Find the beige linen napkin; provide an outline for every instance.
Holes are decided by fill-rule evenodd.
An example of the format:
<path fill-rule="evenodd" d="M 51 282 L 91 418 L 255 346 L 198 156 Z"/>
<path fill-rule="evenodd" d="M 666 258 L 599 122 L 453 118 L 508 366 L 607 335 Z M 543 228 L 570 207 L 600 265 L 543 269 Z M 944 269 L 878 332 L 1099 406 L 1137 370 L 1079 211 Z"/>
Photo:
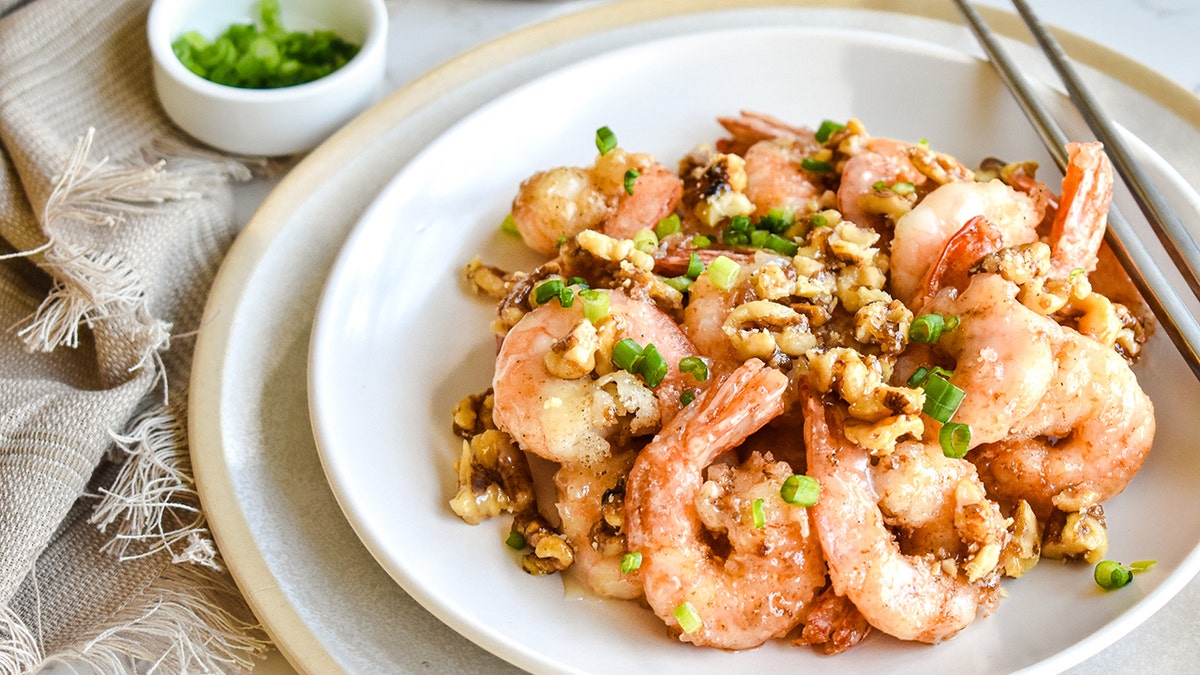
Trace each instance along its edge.
<path fill-rule="evenodd" d="M 210 281 L 235 234 L 229 180 L 248 177 L 246 166 L 193 146 L 166 120 L 154 97 L 145 27 L 149 0 L 0 0 L 0 461 L 0 673 L 31 672 L 56 659 L 83 659 L 101 672 L 127 672 L 131 658 L 150 660 L 162 673 L 248 670 L 267 642 L 217 557 L 191 480 L 186 428 L 187 388 L 193 341 Z"/>

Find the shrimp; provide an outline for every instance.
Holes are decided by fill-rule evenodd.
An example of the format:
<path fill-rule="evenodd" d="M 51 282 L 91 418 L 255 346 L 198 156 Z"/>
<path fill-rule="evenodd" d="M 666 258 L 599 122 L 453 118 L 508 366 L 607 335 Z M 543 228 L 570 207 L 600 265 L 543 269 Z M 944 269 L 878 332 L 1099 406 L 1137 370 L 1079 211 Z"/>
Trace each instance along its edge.
<path fill-rule="evenodd" d="M 652 227 L 660 220 L 674 212 L 682 197 L 682 181 L 671 171 L 646 154 L 628 152 L 617 148 L 599 156 L 592 168 L 559 167 L 536 173 L 522 183 L 512 204 L 511 215 L 518 231 L 527 245 L 541 253 L 551 256 L 557 252 L 560 243 L 587 229 L 596 229 L 615 238 L 630 238 L 640 230 Z M 626 189 L 626 176 L 633 177 L 632 184 Z"/>
<path fill-rule="evenodd" d="M 751 111 L 742 111 L 738 117 L 719 117 L 718 121 L 732 136 L 719 140 L 716 145 L 718 151 L 745 156 L 750 147 L 762 141 L 778 139 L 798 142 L 814 150 L 819 148 L 814 131 L 810 128 L 791 125 L 779 119 L 762 113 Z"/>
<path fill-rule="evenodd" d="M 525 450 L 550 460 L 588 465 L 608 456 L 614 444 L 619 447 L 633 437 L 652 435 L 677 412 L 681 393 L 694 382 L 678 370 L 678 361 L 697 352 L 672 319 L 648 302 L 633 299 L 617 289 L 609 292 L 609 315 L 595 326 L 585 317 L 580 301 L 565 309 L 555 299 L 524 315 L 506 334 L 498 352 L 493 380 L 495 422 Z M 652 343 L 670 367 L 663 381 L 651 390 L 639 377 L 611 366 L 612 345 L 624 338 L 631 338 L 641 346 Z"/>
<path fill-rule="evenodd" d="M 1008 502 L 1024 499 L 1043 517 L 1059 503 L 1089 506 L 1118 494 L 1142 465 L 1151 446 L 1155 428 L 1153 406 L 1127 363 L 1116 351 L 1024 306 L 1017 298 L 1018 286 L 996 274 L 977 274 L 961 294 L 940 293 L 927 305 L 930 312 L 959 316 L 959 327 L 943 335 L 937 347 L 957 360 L 951 381 L 967 393 L 953 419 L 971 427 L 971 456 L 992 496 Z"/>
<path fill-rule="evenodd" d="M 862 149 L 846 161 L 837 192 L 837 204 L 843 218 L 861 226 L 870 228 L 881 234 L 891 233 L 891 225 L 886 217 L 874 209 L 868 208 L 867 203 L 876 192 L 876 185 L 880 183 L 890 186 L 900 182 L 908 182 L 920 187 L 926 180 L 926 176 L 911 161 L 909 151 L 911 144 L 888 138 L 870 138 Z"/>
<path fill-rule="evenodd" d="M 790 466 L 755 452 L 738 468 L 712 462 L 783 411 L 787 376 L 752 359 L 691 403 L 639 454 L 628 477 L 626 499 L 628 548 L 643 555 L 641 571 L 647 603 L 683 641 L 729 649 L 753 648 L 771 638 L 783 636 L 800 623 L 817 591 L 825 585 L 825 567 L 808 509 L 784 503 L 779 495 L 781 482 L 793 474 Z M 693 610 L 701 625 L 683 627 L 677 613 Z M 761 528 L 748 521 L 754 504 L 760 504 L 764 516 Z M 715 539 L 727 541 L 729 553 L 721 557 L 711 542 Z M 707 483 L 704 477 L 705 468 L 711 464 Z"/>
<path fill-rule="evenodd" d="M 641 575 L 636 571 L 621 573 L 622 556 L 627 552 L 624 522 L 625 479 L 637 453 L 631 449 L 616 452 L 592 466 L 564 465 L 555 472 L 554 479 L 557 490 L 556 506 L 561 522 L 561 530 L 575 553 L 574 563 L 568 571 L 589 589 L 600 596 L 634 600 L 642 595 Z"/>
<path fill-rule="evenodd" d="M 986 499 L 984 488 L 969 461 L 946 458 L 938 444 L 904 440 L 889 454 L 874 461 L 866 449 L 846 440 L 835 412 L 827 408 L 815 394 L 807 394 L 804 411 L 809 474 L 821 483 L 821 496 L 813 511 L 834 592 L 848 597 L 871 625 L 900 639 L 935 643 L 950 637 L 971 623 L 980 612 L 989 612 L 997 606 L 1000 595 L 997 567 L 1007 536 L 1006 523 L 996 504 Z"/>
<path fill-rule="evenodd" d="M 1114 181 L 1111 163 L 1099 142 L 1067 144 L 1068 164 L 1063 183 L 1063 190 L 1051 229 L 1050 242 L 1053 251 L 1051 273 L 1056 276 L 1065 276 L 1078 267 L 1090 271 L 1096 268 L 1098 254 L 1106 227 L 1108 210 L 1111 205 Z"/>
<path fill-rule="evenodd" d="M 1002 247 L 1037 241 L 1037 225 L 1040 219 L 1031 199 L 997 179 L 986 183 L 966 182 L 951 182 L 936 188 L 896 223 L 891 246 L 891 288 L 893 295 L 907 303 L 916 295 L 930 268 L 950 238 L 974 217 L 983 215 L 999 233 Z"/>

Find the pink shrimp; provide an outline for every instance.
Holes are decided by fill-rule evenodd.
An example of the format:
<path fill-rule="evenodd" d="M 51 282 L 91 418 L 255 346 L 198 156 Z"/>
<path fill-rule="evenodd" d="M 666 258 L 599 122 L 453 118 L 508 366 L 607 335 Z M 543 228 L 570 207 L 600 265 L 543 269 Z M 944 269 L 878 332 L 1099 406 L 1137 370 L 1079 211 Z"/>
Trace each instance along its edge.
<path fill-rule="evenodd" d="M 807 606 L 825 583 L 825 567 L 807 509 L 784 502 L 780 496 L 780 484 L 793 474 L 790 465 L 756 453 L 738 467 L 712 462 L 783 411 L 788 377 L 752 359 L 686 407 L 638 456 L 627 483 L 627 537 L 630 550 L 642 553 L 641 573 L 648 605 L 684 641 L 730 649 L 750 648 L 788 633 L 803 620 Z M 728 543 L 729 554 L 719 555 L 711 543 L 717 537 Z M 762 511 L 761 527 L 750 517 L 756 503 Z"/>
<path fill-rule="evenodd" d="M 633 299 L 617 289 L 609 292 L 609 315 L 595 326 L 585 317 L 580 301 L 565 309 L 555 299 L 530 311 L 505 335 L 497 357 L 493 381 L 494 401 L 493 415 L 498 427 L 512 436 L 521 448 L 555 462 L 591 464 L 608 456 L 614 443 L 619 447 L 630 437 L 652 435 L 679 410 L 681 393 L 694 380 L 678 371 L 679 360 L 696 353 L 692 344 L 673 321 L 650 303 Z M 670 367 L 665 379 L 652 390 L 638 377 L 610 365 L 612 345 L 623 338 L 631 338 L 641 346 L 652 343 Z"/>
<path fill-rule="evenodd" d="M 525 243 L 540 253 L 553 256 L 561 242 L 587 229 L 595 229 L 616 238 L 630 238 L 640 230 L 653 227 L 658 221 L 674 212 L 682 197 L 682 180 L 647 154 L 631 153 L 617 148 L 599 156 L 592 168 L 561 167 L 539 172 L 524 181 L 512 203 L 512 218 Z M 626 189 L 626 175 L 633 179 L 631 185 Z"/>
<path fill-rule="evenodd" d="M 971 463 L 946 457 L 936 443 L 901 442 L 891 454 L 873 461 L 867 450 L 845 439 L 836 412 L 826 407 L 814 393 L 805 397 L 804 413 L 809 475 L 818 479 L 822 491 L 813 512 L 835 593 L 848 597 L 871 625 L 900 639 L 937 642 L 950 637 L 996 606 L 1000 596 L 997 567 L 1007 536 L 1006 523 L 997 505 L 988 500 Z"/>
<path fill-rule="evenodd" d="M 1053 251 L 1051 275 L 1066 276 L 1074 269 L 1081 268 L 1091 272 L 1096 267 L 1098 254 L 1107 224 L 1107 215 L 1111 202 L 1114 182 L 1111 164 L 1100 142 L 1086 143 L 1068 143 L 1066 147 L 1069 160 L 1063 183 L 1062 193 L 1051 229 L 1050 242 Z"/>
<path fill-rule="evenodd" d="M 864 199 L 875 192 L 875 184 L 882 183 L 890 186 L 900 182 L 908 182 L 920 187 L 927 178 L 913 163 L 909 155 L 911 144 L 888 138 L 870 138 L 862 150 L 846 161 L 837 193 L 837 204 L 843 218 L 863 227 L 871 228 L 882 235 L 890 234 L 892 226 L 882 214 L 872 212 L 864 207 Z"/>

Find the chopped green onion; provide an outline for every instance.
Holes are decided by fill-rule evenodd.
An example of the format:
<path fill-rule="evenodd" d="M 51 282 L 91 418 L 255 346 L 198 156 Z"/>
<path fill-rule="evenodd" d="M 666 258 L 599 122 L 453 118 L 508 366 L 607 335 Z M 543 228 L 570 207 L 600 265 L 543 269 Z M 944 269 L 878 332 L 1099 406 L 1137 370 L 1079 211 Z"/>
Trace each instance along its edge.
<path fill-rule="evenodd" d="M 781 234 L 794 224 L 795 220 L 795 215 L 793 210 L 789 208 L 773 208 L 768 211 L 767 215 L 759 219 L 759 226 L 775 234 Z"/>
<path fill-rule="evenodd" d="M 677 277 L 664 278 L 663 281 L 669 286 L 682 293 L 687 292 L 694 280 L 685 276 L 675 276 Z"/>
<path fill-rule="evenodd" d="M 795 256 L 799 249 L 798 243 L 770 232 L 763 247 L 769 249 L 786 256 Z"/>
<path fill-rule="evenodd" d="M 801 161 L 801 167 L 803 170 L 815 173 L 831 173 L 833 170 L 833 166 L 830 162 L 818 160 L 811 158 L 803 158 Z"/>
<path fill-rule="evenodd" d="M 555 298 L 561 298 L 564 289 L 569 290 L 560 279 L 550 279 L 535 287 L 534 292 L 534 300 L 537 305 L 543 305 Z"/>
<path fill-rule="evenodd" d="M 693 251 L 689 257 L 688 265 L 685 274 L 687 278 L 694 280 L 705 271 L 705 266 L 699 255 Z"/>
<path fill-rule="evenodd" d="M 691 390 L 684 390 L 680 396 L 680 405 L 685 406 L 689 404 L 696 399 L 696 393 Z"/>
<path fill-rule="evenodd" d="M 693 633 L 703 627 L 703 622 L 700 616 L 694 607 L 690 602 L 685 601 L 677 606 L 674 610 L 674 615 L 684 633 Z"/>
<path fill-rule="evenodd" d="M 906 384 L 910 387 L 918 387 L 922 385 L 928 377 L 929 369 L 923 366 L 917 368 L 907 381 Z"/>
<path fill-rule="evenodd" d="M 660 240 L 664 239 L 668 236 L 675 234 L 681 231 L 681 222 L 680 217 L 676 214 L 672 214 L 658 221 L 655 227 L 655 232 Z"/>
<path fill-rule="evenodd" d="M 895 183 L 891 187 L 891 191 L 898 195 L 905 196 L 915 194 L 915 186 L 912 182 L 904 181 Z"/>
<path fill-rule="evenodd" d="M 749 216 L 739 215 L 731 217 L 729 227 L 734 230 L 748 232 L 752 229 L 752 224 Z"/>
<path fill-rule="evenodd" d="M 172 50 L 183 65 L 193 73 L 215 83 L 242 88 L 278 88 L 306 83 L 328 75 L 343 66 L 359 51 L 360 46 L 345 40 L 328 30 L 317 30 L 310 33 L 286 31 L 282 26 L 278 0 L 262 0 L 257 24 L 233 24 L 212 42 L 196 31 L 186 31 L 172 42 Z"/>
<path fill-rule="evenodd" d="M 506 234 L 519 236 L 520 234 L 512 215 L 510 212 L 503 220 L 500 227 L 501 231 Z"/>
<path fill-rule="evenodd" d="M 627 552 L 622 558 L 620 565 L 620 572 L 623 574 L 628 574 L 640 568 L 643 557 L 640 552 Z"/>
<path fill-rule="evenodd" d="M 705 235 L 697 235 L 691 239 L 690 243 L 693 247 L 701 249 L 710 247 L 713 242 L 711 238 Z"/>
<path fill-rule="evenodd" d="M 737 279 L 740 271 L 740 265 L 731 259 L 723 255 L 720 255 L 710 263 L 707 269 L 707 274 L 714 285 L 723 290 L 727 290 L 733 286 Z"/>
<path fill-rule="evenodd" d="M 613 364 L 619 368 L 628 372 L 636 374 L 640 368 L 644 355 L 644 350 L 636 341 L 630 338 L 626 338 L 619 341 L 613 346 L 612 355 Z"/>
<path fill-rule="evenodd" d="M 751 509 L 752 513 L 753 525 L 756 529 L 761 528 L 765 526 L 765 514 L 763 508 L 763 499 L 759 498 L 753 500 Z"/>
<path fill-rule="evenodd" d="M 808 508 L 815 505 L 819 499 L 820 485 L 816 478 L 805 475 L 792 475 L 783 482 L 780 492 L 781 498 L 787 503 Z"/>
<path fill-rule="evenodd" d="M 1139 561 L 1126 565 L 1110 560 L 1104 560 L 1097 564 L 1094 570 L 1094 578 L 1097 584 L 1106 590 L 1114 590 L 1129 584 L 1134 575 L 1147 570 L 1155 565 L 1155 561 L 1151 560 Z"/>
<path fill-rule="evenodd" d="M 768 230 L 756 229 L 749 232 L 749 243 L 752 247 L 759 248 L 765 248 L 767 243 L 768 237 L 772 236 Z"/>
<path fill-rule="evenodd" d="M 939 422 L 944 424 L 949 421 L 965 396 L 965 391 L 951 383 L 942 375 L 932 372 L 923 384 L 926 394 L 923 412 Z"/>
<path fill-rule="evenodd" d="M 657 387 L 665 378 L 669 369 L 669 364 L 661 355 L 653 344 L 648 343 L 643 350 L 643 360 L 639 370 L 647 385 L 652 388 Z"/>
<path fill-rule="evenodd" d="M 702 382 L 707 380 L 709 375 L 708 365 L 703 358 L 695 356 L 688 356 L 680 360 L 678 367 L 680 372 L 692 375 L 698 381 Z"/>
<path fill-rule="evenodd" d="M 819 126 L 814 135 L 817 142 L 823 144 L 828 141 L 831 136 L 836 132 L 845 129 L 845 125 L 831 120 L 824 120 Z"/>
<path fill-rule="evenodd" d="M 1087 270 L 1081 267 L 1072 269 L 1069 275 L 1069 282 L 1075 282 L 1079 277 L 1087 275 Z"/>
<path fill-rule="evenodd" d="M 522 532 L 514 530 L 510 532 L 504 543 L 509 547 L 515 550 L 522 550 L 526 545 L 526 539 Z"/>
<path fill-rule="evenodd" d="M 971 430 L 969 425 L 955 422 L 946 422 L 939 431 L 939 442 L 946 457 L 958 459 L 964 458 L 968 451 L 971 438 Z"/>
<path fill-rule="evenodd" d="M 924 344 L 932 344 L 938 342 L 944 331 L 949 330 L 946 317 L 940 314 L 932 313 L 916 317 L 911 323 L 908 336 L 911 341 Z M 958 318 L 953 317 L 955 326 Z"/>
<path fill-rule="evenodd" d="M 592 289 L 584 289 L 579 292 L 585 317 L 594 325 L 608 316 L 610 312 L 610 297 L 608 292 Z"/>
<path fill-rule="evenodd" d="M 877 181 L 871 185 L 874 192 L 881 192 L 885 191 L 889 189 L 889 185 L 884 181 Z"/>
<path fill-rule="evenodd" d="M 643 229 L 635 233 L 632 240 L 637 249 L 648 254 L 652 254 L 657 249 L 659 242 L 658 238 L 654 231 L 649 229 Z"/>
<path fill-rule="evenodd" d="M 813 215 L 810 220 L 812 227 L 825 227 L 829 226 L 829 222 L 826 216 L 822 214 L 818 213 Z"/>
<path fill-rule="evenodd" d="M 587 290 L 585 289 L 591 288 L 585 278 L 579 277 L 571 277 L 568 281 L 568 285 L 577 286 L 582 290 Z"/>
<path fill-rule="evenodd" d="M 595 141 L 599 152 L 602 156 L 617 147 L 617 140 L 615 135 L 606 125 L 596 130 Z"/>
<path fill-rule="evenodd" d="M 623 180 L 624 188 L 627 194 L 632 195 L 634 194 L 634 185 L 637 178 L 641 175 L 639 170 L 635 168 L 630 168 L 625 172 Z"/>

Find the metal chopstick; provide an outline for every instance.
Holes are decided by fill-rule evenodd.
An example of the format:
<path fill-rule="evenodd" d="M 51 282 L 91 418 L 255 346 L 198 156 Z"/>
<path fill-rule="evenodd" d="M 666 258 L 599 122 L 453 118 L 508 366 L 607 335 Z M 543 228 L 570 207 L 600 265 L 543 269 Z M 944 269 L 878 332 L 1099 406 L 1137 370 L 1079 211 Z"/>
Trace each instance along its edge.
<path fill-rule="evenodd" d="M 1024 0 L 1012 0 L 1013 4 L 1065 85 L 1070 97 L 1088 125 L 1104 145 L 1108 155 L 1168 253 L 1195 295 L 1200 299 L 1200 247 L 1129 151 L 1109 117 L 1103 114 L 1097 102 L 1076 73 L 1061 47 Z"/>
<path fill-rule="evenodd" d="M 1132 227 L 1114 206 L 1110 211 L 1105 238 L 1118 260 L 1129 274 L 1148 305 L 1197 378 L 1200 378 L 1200 324 L 1175 292 Z M 1065 171 L 1067 161 L 1065 133 L 1032 91 L 1028 83 L 975 10 L 966 0 L 954 0 L 998 75 L 1012 93 L 1060 169 Z M 1164 246 L 1169 251 L 1173 248 L 1164 241 Z"/>

